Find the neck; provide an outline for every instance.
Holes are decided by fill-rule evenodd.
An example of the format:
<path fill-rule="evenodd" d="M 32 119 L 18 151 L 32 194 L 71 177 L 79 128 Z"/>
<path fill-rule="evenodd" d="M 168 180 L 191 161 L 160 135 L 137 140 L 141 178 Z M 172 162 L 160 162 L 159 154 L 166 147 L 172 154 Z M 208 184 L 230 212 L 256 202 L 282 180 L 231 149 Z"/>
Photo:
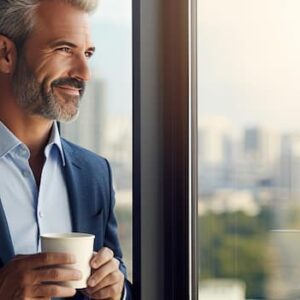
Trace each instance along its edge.
<path fill-rule="evenodd" d="M 39 186 L 43 167 L 45 159 L 44 154 L 44 149 L 48 141 L 53 121 L 36 115 L 29 114 L 18 105 L 9 84 L 3 84 L 0 79 L 0 119 L 7 128 L 21 141 L 30 149 L 30 156 L 29 163 L 36 180 L 37 186 Z"/>
<path fill-rule="evenodd" d="M 9 95 L 2 95 L 2 92 L 0 95 L 0 120 L 10 131 L 14 133 L 16 137 L 24 143 L 30 149 L 31 155 L 35 156 L 43 153 L 44 148 L 47 143 L 53 122 L 53 121 L 44 118 L 36 115 L 30 115 L 23 110 Z"/>
<path fill-rule="evenodd" d="M 53 122 L 48 120 L 45 121 L 43 118 L 35 117 L 30 118 L 16 119 L 12 120 L 7 118 L 2 118 L 0 113 L 0 119 L 9 130 L 14 133 L 14 135 L 28 147 L 30 151 L 32 156 L 35 156 L 42 152 L 48 141 L 51 129 Z"/>
<path fill-rule="evenodd" d="M 14 133 L 14 135 L 28 147 L 30 151 L 30 156 L 29 163 L 35 177 L 36 183 L 38 187 L 40 183 L 42 171 L 45 159 L 44 154 L 44 149 L 48 141 L 53 121 L 37 116 L 31 116 L 25 115 L 21 111 L 17 110 L 10 110 L 7 106 L 4 110 L 0 104 L 0 119 L 9 130 Z"/>

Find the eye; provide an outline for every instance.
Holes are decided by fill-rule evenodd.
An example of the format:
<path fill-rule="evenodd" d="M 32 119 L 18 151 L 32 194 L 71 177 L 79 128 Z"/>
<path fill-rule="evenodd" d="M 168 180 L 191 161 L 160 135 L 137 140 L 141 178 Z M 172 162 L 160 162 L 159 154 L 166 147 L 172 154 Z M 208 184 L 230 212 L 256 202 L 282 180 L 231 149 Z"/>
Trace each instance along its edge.
<path fill-rule="evenodd" d="M 59 51 L 67 53 L 71 53 L 71 48 L 67 47 L 61 47 L 56 50 Z"/>
<path fill-rule="evenodd" d="M 91 51 L 88 51 L 86 52 L 85 53 L 86 58 L 90 59 L 93 55 L 95 53 Z"/>

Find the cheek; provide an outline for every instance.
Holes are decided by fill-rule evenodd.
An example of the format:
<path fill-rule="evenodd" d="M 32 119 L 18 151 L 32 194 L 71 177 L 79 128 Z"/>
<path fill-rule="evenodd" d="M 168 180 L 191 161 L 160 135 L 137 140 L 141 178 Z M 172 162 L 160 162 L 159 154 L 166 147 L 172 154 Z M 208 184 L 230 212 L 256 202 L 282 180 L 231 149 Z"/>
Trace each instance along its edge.
<path fill-rule="evenodd" d="M 44 83 L 45 85 L 50 87 L 52 81 L 53 81 L 59 78 L 66 77 L 68 73 L 67 74 L 68 66 L 68 61 L 66 60 L 59 60 L 61 61 L 51 59 L 47 59 L 40 62 L 34 72 L 39 83 Z"/>

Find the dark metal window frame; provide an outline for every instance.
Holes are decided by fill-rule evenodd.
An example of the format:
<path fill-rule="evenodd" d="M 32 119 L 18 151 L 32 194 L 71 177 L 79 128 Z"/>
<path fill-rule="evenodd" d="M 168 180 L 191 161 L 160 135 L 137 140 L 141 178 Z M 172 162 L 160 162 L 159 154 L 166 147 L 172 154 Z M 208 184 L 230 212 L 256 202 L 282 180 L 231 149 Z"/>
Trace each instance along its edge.
<path fill-rule="evenodd" d="M 197 299 L 197 235 L 196 231 L 197 213 L 197 198 L 196 124 L 195 64 L 190 64 L 195 58 L 195 43 L 193 26 L 192 21 L 195 11 L 195 0 L 133 0 L 133 175 L 133 274 L 134 296 L 136 300 L 180 300 Z"/>

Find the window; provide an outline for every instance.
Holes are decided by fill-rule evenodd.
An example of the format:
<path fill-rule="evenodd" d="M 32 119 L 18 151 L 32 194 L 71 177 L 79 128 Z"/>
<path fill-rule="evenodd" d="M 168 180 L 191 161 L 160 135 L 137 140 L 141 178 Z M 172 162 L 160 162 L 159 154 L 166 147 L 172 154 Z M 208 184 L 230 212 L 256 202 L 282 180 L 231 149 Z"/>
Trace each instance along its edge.
<path fill-rule="evenodd" d="M 298 280 L 300 233 L 299 194 L 300 178 L 299 163 L 300 153 L 299 116 L 300 102 L 298 98 L 300 61 L 299 51 L 300 41 L 298 30 L 300 24 L 297 12 L 300 8 L 299 2 L 279 0 L 274 1 L 262 0 L 247 1 L 235 0 L 198 0 L 198 90 L 199 122 L 198 126 L 199 152 L 199 256 L 200 300 L 234 299 L 238 300 L 249 299 L 298 299 L 300 295 Z"/>
<path fill-rule="evenodd" d="M 87 93 L 87 98 L 83 101 L 80 119 L 72 125 L 62 126 L 62 132 L 76 142 L 81 135 L 81 144 L 109 158 L 115 175 L 117 202 L 121 203 L 119 218 L 122 245 L 125 253 L 125 261 L 130 268 L 130 261 L 133 261 L 132 276 L 135 300 L 175 300 L 192 299 L 191 288 L 191 248 L 195 241 L 191 236 L 191 219 L 189 215 L 191 211 L 189 178 L 190 178 L 189 150 L 190 94 L 189 54 L 190 4 L 189 0 L 132 0 L 132 84 L 133 88 L 131 93 L 131 49 L 127 47 L 131 37 L 131 27 L 127 12 L 127 1 L 115 0 L 102 0 L 99 12 L 94 17 L 95 38 L 98 58 L 92 59 L 91 64 L 98 82 L 92 82 Z M 131 225 L 127 221 L 131 213 L 126 201 L 122 206 L 123 199 L 130 198 L 131 172 L 133 173 L 133 210 L 132 214 L 133 228 L 133 256 L 128 255 L 131 251 L 131 240 L 122 239 L 123 234 L 131 236 Z M 132 171 L 128 169 L 131 164 L 131 142 L 133 151 Z M 118 23 L 124 14 L 126 22 Z M 90 100 L 98 95 L 99 101 Z M 131 110 L 133 123 L 128 122 L 131 118 Z M 134 101 L 131 107 L 131 95 Z"/>
<path fill-rule="evenodd" d="M 189 150 L 190 100 L 189 89 L 190 78 L 189 69 L 189 15 L 191 10 L 190 1 L 186 0 L 133 0 L 133 63 L 134 87 L 133 91 L 134 127 L 134 180 L 133 185 L 134 197 L 134 284 L 136 299 L 149 300 L 172 300 L 195 299 L 192 294 L 194 285 L 191 262 L 193 261 L 191 253 L 195 239 L 191 239 L 191 222 L 190 214 L 191 210 L 189 177 L 190 179 Z"/>
<path fill-rule="evenodd" d="M 102 0 L 96 12 L 92 15 L 91 26 L 96 51 L 90 63 L 92 78 L 88 84 L 84 98 L 81 104 L 80 115 L 76 121 L 70 124 L 61 124 L 62 136 L 107 158 L 112 166 L 116 195 L 116 210 L 119 226 L 119 234 L 125 262 L 128 269 L 129 280 L 132 280 L 132 25 L 131 0 Z"/>

